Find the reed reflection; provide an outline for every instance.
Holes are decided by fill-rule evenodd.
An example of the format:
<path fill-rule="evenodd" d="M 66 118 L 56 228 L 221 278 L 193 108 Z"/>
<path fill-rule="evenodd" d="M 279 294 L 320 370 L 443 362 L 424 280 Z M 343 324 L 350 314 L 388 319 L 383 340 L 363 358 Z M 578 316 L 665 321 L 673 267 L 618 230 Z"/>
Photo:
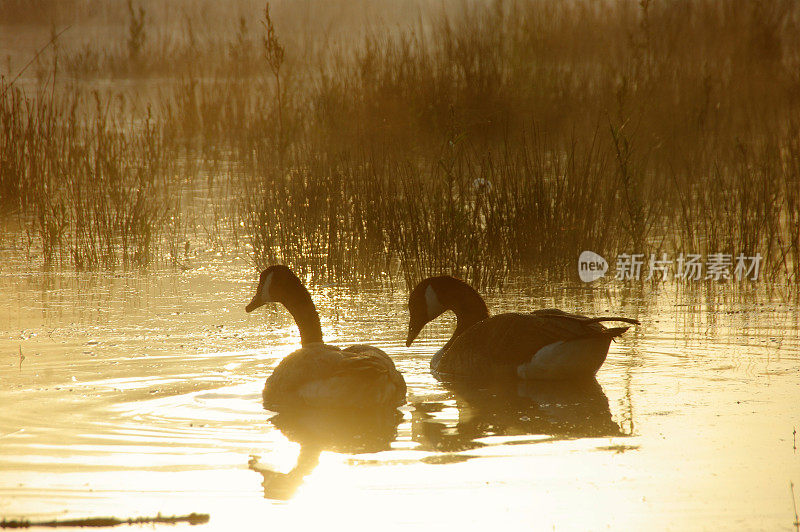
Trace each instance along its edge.
<path fill-rule="evenodd" d="M 477 385 L 469 381 L 451 381 L 442 384 L 453 393 L 457 415 L 456 419 L 448 418 L 446 410 L 453 402 L 431 402 L 415 403 L 412 415 L 412 438 L 421 445 L 420 449 L 443 452 L 455 452 L 478 448 L 487 445 L 479 440 L 488 436 L 514 436 L 531 435 L 544 436 L 545 441 L 594 437 L 605 437 L 626 435 L 612 418 L 607 397 L 595 378 L 577 382 L 540 381 L 499 382 Z"/>
<path fill-rule="evenodd" d="M 249 463 L 251 469 L 261 474 L 263 478 L 262 484 L 265 498 L 281 500 L 287 500 L 292 497 L 308 475 L 318 466 L 320 454 L 324 451 L 331 451 L 351 454 L 374 453 L 389 449 L 397 434 L 397 428 L 403 416 L 397 409 L 387 409 L 351 411 L 328 409 L 284 411 L 270 419 L 271 423 L 281 431 L 286 438 L 300 445 L 300 450 L 295 467 L 287 473 L 281 473 L 259 463 L 257 457 L 252 457 Z"/>

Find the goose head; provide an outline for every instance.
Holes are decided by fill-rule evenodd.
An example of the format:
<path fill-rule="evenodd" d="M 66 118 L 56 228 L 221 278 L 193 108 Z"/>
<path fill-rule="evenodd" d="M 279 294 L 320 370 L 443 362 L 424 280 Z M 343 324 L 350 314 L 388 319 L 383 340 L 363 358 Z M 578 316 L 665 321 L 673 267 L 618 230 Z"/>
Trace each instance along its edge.
<path fill-rule="evenodd" d="M 458 279 L 448 276 L 439 276 L 425 279 L 411 292 L 408 303 L 410 316 L 409 329 L 406 345 L 409 347 L 424 326 L 447 310 L 451 310 L 456 314 L 457 324 L 453 339 L 474 324 L 488 317 L 489 313 L 485 303 L 476 290 L 466 283 Z"/>
<path fill-rule="evenodd" d="M 442 300 L 443 295 L 447 302 L 450 291 L 442 289 L 447 283 L 447 279 L 456 280 L 448 276 L 428 278 L 419 283 L 409 296 L 409 328 L 406 345 L 410 346 L 425 325 L 446 311 L 448 307 Z"/>
<path fill-rule="evenodd" d="M 299 278 L 287 267 L 283 265 L 274 265 L 261 272 L 255 295 L 245 309 L 249 313 L 268 302 L 275 302 L 283 304 L 294 318 L 301 334 L 301 342 L 304 346 L 322 342 L 322 334 L 319 317 L 310 295 Z"/>
<path fill-rule="evenodd" d="M 288 306 L 301 294 L 306 292 L 299 278 L 287 267 L 283 265 L 275 265 L 266 269 L 261 272 L 257 289 L 255 295 L 247 306 L 245 310 L 249 313 L 263 305 L 270 302 L 278 302 Z"/>

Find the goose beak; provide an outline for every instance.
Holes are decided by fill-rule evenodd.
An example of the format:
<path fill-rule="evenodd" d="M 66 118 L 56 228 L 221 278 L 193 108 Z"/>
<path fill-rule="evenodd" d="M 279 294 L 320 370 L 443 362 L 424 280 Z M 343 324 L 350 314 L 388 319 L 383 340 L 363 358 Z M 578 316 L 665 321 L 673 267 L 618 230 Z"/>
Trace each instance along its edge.
<path fill-rule="evenodd" d="M 414 340 L 418 335 L 422 328 L 423 327 L 415 327 L 410 325 L 408 334 L 406 342 L 406 347 L 410 347 Z"/>
<path fill-rule="evenodd" d="M 248 314 L 265 303 L 259 296 L 258 293 L 245 308 L 245 309 Z"/>

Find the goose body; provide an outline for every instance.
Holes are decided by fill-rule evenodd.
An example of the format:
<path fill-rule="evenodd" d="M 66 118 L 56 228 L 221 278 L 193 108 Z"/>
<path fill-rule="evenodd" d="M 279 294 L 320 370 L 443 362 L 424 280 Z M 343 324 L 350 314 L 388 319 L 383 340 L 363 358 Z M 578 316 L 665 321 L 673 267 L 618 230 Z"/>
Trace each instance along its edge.
<path fill-rule="evenodd" d="M 630 318 L 610 317 L 592 318 L 555 309 L 546 309 L 528 313 L 508 313 L 490 316 L 487 307 L 478 293 L 466 283 L 448 276 L 424 279 L 412 293 L 409 300 L 410 321 L 407 345 L 411 344 L 425 324 L 447 310 L 453 310 L 457 317 L 457 326 L 451 339 L 431 358 L 431 370 L 438 376 L 465 376 L 489 379 L 513 376 L 524 379 L 554 380 L 588 378 L 594 376 L 605 360 L 612 339 L 624 333 L 628 327 L 607 328 L 600 322 L 609 321 L 639 323 Z"/>
<path fill-rule="evenodd" d="M 256 294 L 246 309 L 248 313 L 269 301 L 281 302 L 292 314 L 300 331 L 302 347 L 284 358 L 268 377 L 262 394 L 264 407 L 273 411 L 280 412 L 306 408 L 358 409 L 394 408 L 405 403 L 406 389 L 405 381 L 388 355 L 378 348 L 367 345 L 354 345 L 343 349 L 323 343 L 319 316 L 308 292 L 298 278 L 286 266 L 274 266 L 262 272 Z"/>

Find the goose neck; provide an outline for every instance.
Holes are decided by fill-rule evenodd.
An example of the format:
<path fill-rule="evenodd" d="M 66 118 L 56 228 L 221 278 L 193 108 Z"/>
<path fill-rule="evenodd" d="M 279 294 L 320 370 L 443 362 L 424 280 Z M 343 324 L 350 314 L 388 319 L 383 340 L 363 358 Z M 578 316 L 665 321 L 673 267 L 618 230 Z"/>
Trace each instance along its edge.
<path fill-rule="evenodd" d="M 299 330 L 301 338 L 301 345 L 306 346 L 316 343 L 322 343 L 322 333 L 320 321 L 318 313 L 312 301 L 309 293 L 303 288 L 302 293 L 298 293 L 288 301 L 284 301 L 284 305 L 292 315 Z"/>
<path fill-rule="evenodd" d="M 452 309 L 456 315 L 456 328 L 453 335 L 453 338 L 457 337 L 476 323 L 485 319 L 490 315 L 484 302 L 480 296 L 476 294 L 466 294 Z"/>

